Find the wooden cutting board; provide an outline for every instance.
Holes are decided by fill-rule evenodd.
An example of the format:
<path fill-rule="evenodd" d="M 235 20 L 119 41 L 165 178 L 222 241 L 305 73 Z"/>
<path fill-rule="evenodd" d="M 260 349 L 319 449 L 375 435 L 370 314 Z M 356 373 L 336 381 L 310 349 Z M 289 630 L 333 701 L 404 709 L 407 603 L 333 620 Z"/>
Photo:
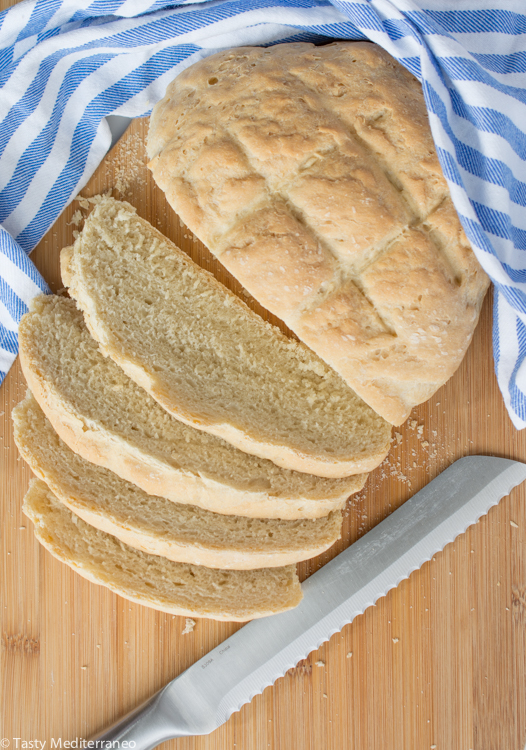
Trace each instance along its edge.
<path fill-rule="evenodd" d="M 171 743 L 173 750 L 311 750 L 523 750 L 526 740 L 526 486 L 515 490 L 474 527 L 294 669 L 208 737 L 180 739 Z M 30 476 L 13 443 L 10 411 L 26 391 L 17 361 L 0 389 L 0 459 L 3 579 L 1 592 L 3 717 L 1 733 L 15 749 L 30 741 L 67 741 L 90 736 L 152 694 L 240 626 L 199 620 L 192 633 L 184 634 L 185 620 L 132 604 L 79 577 L 40 548 L 20 508 Z M 429 402 L 414 410 L 409 421 L 395 432 L 389 458 L 371 475 L 365 489 L 348 504 L 342 542 L 320 557 L 299 566 L 302 580 L 367 531 L 460 456 L 481 453 L 526 460 L 526 432 L 516 432 L 508 418 L 494 377 L 491 347 L 491 297 L 489 293 L 472 345 L 459 371 Z M 180 222 L 150 178 L 143 144 L 148 121 L 136 120 L 81 193 L 86 197 L 110 190 L 134 205 L 139 213 L 241 296 L 242 289 Z M 80 215 L 78 201 L 67 208 L 31 256 L 54 292 L 60 290 L 59 251 L 73 240 Z M 271 319 L 250 297 L 244 297 L 251 307 Z"/>

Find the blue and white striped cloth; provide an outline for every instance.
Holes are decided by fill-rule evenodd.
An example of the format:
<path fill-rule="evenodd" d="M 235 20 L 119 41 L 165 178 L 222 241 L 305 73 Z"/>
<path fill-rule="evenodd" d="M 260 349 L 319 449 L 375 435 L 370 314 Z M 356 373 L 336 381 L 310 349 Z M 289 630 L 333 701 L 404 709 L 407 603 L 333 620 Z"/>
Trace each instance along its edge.
<path fill-rule="evenodd" d="M 172 2 L 145 0 L 27 0 L 0 14 L 0 383 L 17 354 L 17 325 L 31 298 L 47 288 L 28 256 L 65 207 L 84 186 L 110 146 L 111 135 L 105 116 L 112 114 L 134 117 L 146 116 L 162 96 L 169 81 L 186 66 L 219 50 L 245 44 L 257 45 L 288 41 L 326 41 L 330 39 L 370 39 L 383 47 L 422 81 L 436 148 L 461 221 L 479 259 L 495 284 L 494 351 L 497 377 L 509 413 L 517 428 L 526 427 L 526 15 L 524 0 L 463 0 L 462 4 L 448 0 L 260 0 L 217 0 L 210 2 Z"/>

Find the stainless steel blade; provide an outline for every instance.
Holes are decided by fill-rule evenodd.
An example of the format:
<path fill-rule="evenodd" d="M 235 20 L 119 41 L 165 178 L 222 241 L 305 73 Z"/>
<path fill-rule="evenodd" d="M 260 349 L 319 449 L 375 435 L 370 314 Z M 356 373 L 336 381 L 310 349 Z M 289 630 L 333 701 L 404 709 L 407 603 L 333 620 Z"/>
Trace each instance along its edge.
<path fill-rule="evenodd" d="M 110 741 L 133 741 L 135 750 L 147 750 L 170 738 L 209 733 L 226 721 L 231 715 L 263 690 L 378 600 L 473 524 L 514 487 L 526 479 L 526 464 L 494 457 L 473 456 L 460 459 L 373 529 L 326 565 L 303 584 L 304 599 L 297 608 L 282 614 L 249 623 L 175 679 L 143 706 L 95 739 L 100 747 Z"/>

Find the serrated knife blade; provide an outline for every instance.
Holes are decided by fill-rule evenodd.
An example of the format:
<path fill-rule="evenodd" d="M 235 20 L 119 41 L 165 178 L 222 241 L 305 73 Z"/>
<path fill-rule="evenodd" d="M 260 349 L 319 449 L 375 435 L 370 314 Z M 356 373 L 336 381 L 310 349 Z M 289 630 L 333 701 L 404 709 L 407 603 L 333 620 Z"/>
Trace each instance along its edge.
<path fill-rule="evenodd" d="M 303 583 L 304 599 L 297 608 L 279 615 L 250 622 L 176 678 L 143 705 L 85 745 L 95 747 L 130 747 L 136 750 L 147 750 L 166 740 L 178 737 L 208 734 L 227 721 L 230 716 L 322 644 L 436 554 L 485 514 L 516 486 L 526 480 L 526 464 L 507 459 L 484 456 L 469 456 L 457 461 L 389 516 Z"/>

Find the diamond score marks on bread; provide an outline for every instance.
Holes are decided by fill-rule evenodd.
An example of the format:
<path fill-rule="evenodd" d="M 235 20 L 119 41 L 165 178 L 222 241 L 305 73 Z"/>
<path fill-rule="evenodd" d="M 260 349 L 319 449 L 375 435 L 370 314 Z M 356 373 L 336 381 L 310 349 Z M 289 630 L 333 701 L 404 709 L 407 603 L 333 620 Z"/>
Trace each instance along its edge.
<path fill-rule="evenodd" d="M 188 425 L 220 437 L 245 452 L 270 460 L 279 466 L 324 477 L 342 477 L 369 471 L 378 465 L 387 454 L 390 443 L 390 425 L 360 399 L 342 378 L 304 345 L 290 339 L 250 310 L 245 304 L 138 215 L 130 205 L 104 197 L 95 206 L 73 246 L 61 252 L 62 279 L 83 313 L 88 329 L 104 354 L 112 359 L 168 412 Z"/>
<path fill-rule="evenodd" d="M 279 44 L 268 48 L 242 47 L 215 54 L 187 68 L 168 86 L 165 98 L 154 107 L 147 141 L 152 175 L 183 222 L 262 305 L 286 322 L 299 338 L 331 365 L 367 403 L 393 424 L 401 424 L 414 406 L 428 399 L 456 371 L 472 338 L 488 282 L 460 225 L 438 162 L 420 83 L 381 48 L 368 42 L 336 43 L 318 47 L 303 43 Z"/>

